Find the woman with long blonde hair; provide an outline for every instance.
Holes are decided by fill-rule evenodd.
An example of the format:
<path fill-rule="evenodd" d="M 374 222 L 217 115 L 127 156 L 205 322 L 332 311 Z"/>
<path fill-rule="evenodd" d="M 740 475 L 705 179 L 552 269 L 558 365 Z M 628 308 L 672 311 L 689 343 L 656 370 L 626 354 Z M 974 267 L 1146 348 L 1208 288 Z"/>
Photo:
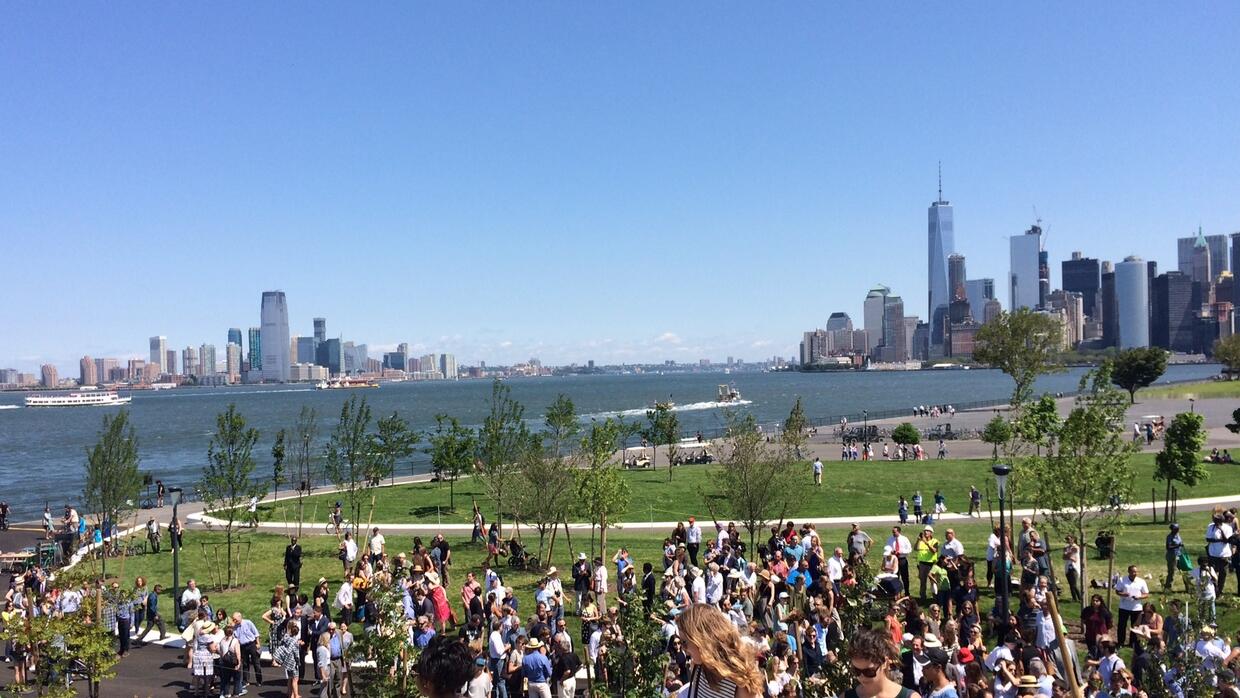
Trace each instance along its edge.
<path fill-rule="evenodd" d="M 763 694 L 763 678 L 752 646 L 742 640 L 739 632 L 717 608 L 704 604 L 694 604 L 677 618 L 678 634 L 691 661 L 692 668 L 689 682 L 679 691 L 682 698 L 760 698 Z"/>

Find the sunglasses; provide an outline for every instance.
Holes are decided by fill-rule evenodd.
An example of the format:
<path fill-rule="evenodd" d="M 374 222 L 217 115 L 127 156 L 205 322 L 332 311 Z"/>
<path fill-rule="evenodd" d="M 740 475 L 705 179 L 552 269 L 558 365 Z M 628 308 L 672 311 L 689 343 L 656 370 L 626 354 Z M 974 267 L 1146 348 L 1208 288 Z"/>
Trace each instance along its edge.
<path fill-rule="evenodd" d="M 863 676 L 867 678 L 875 678 L 881 670 L 881 667 L 877 666 L 862 668 L 850 663 L 849 666 L 852 674 L 856 676 Z"/>

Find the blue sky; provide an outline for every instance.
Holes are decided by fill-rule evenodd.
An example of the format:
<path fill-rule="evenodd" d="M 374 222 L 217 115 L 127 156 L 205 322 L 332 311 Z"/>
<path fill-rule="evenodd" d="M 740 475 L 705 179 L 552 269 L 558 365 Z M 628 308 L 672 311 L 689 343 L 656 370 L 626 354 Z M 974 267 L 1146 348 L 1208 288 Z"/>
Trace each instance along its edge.
<path fill-rule="evenodd" d="M 1134 253 L 1174 266 L 1174 238 L 1203 225 L 1208 234 L 1240 231 L 1240 3 L 1082 3 L 837 6 L 833 3 L 374 3 L 369 5 L 249 3 L 182 5 L 86 2 L 7 4 L 0 14 L 0 236 L 5 254 L 0 366 L 75 365 L 78 356 L 143 356 L 148 335 L 167 334 L 171 347 L 224 342 L 227 327 L 257 325 L 261 290 L 287 291 L 294 333 L 309 334 L 312 316 L 327 316 L 330 334 L 382 347 L 402 341 L 494 364 L 537 356 L 550 363 L 791 355 L 801 334 L 841 309 L 858 318 L 864 292 L 875 282 L 887 283 L 924 317 L 926 207 L 935 197 L 935 164 L 942 159 L 945 196 L 955 205 L 956 239 L 972 277 L 1006 275 L 1008 238 L 1042 216 L 1057 283 L 1059 261 L 1075 249 L 1110 260 Z"/>

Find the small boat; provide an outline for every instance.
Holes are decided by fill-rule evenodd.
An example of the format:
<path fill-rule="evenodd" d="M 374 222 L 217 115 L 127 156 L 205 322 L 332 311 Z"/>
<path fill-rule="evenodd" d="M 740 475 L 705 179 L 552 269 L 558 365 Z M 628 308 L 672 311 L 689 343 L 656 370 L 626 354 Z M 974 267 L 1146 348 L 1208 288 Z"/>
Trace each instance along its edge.
<path fill-rule="evenodd" d="M 381 387 L 379 383 L 373 380 L 361 379 L 340 378 L 329 381 L 321 381 L 314 386 L 318 390 L 353 389 L 360 388 L 376 388 Z"/>
<path fill-rule="evenodd" d="M 131 402 L 132 396 L 121 396 L 116 392 L 74 392 L 74 393 L 55 395 L 30 395 L 25 398 L 25 406 L 30 407 L 55 407 L 96 406 L 101 407 L 127 405 Z"/>
<path fill-rule="evenodd" d="M 718 386 L 717 395 L 717 402 L 727 404 L 737 403 L 742 401 L 742 397 L 738 389 L 731 385 L 722 384 Z"/>

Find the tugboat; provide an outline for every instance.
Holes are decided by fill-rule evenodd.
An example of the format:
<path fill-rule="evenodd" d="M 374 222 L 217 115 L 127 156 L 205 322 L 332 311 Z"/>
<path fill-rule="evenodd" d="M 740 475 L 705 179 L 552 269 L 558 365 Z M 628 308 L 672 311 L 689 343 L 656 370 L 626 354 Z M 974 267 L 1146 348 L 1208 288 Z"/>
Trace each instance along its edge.
<path fill-rule="evenodd" d="M 732 385 L 722 384 L 718 386 L 716 402 L 724 404 L 732 404 L 740 402 L 742 399 L 741 392 Z"/>

